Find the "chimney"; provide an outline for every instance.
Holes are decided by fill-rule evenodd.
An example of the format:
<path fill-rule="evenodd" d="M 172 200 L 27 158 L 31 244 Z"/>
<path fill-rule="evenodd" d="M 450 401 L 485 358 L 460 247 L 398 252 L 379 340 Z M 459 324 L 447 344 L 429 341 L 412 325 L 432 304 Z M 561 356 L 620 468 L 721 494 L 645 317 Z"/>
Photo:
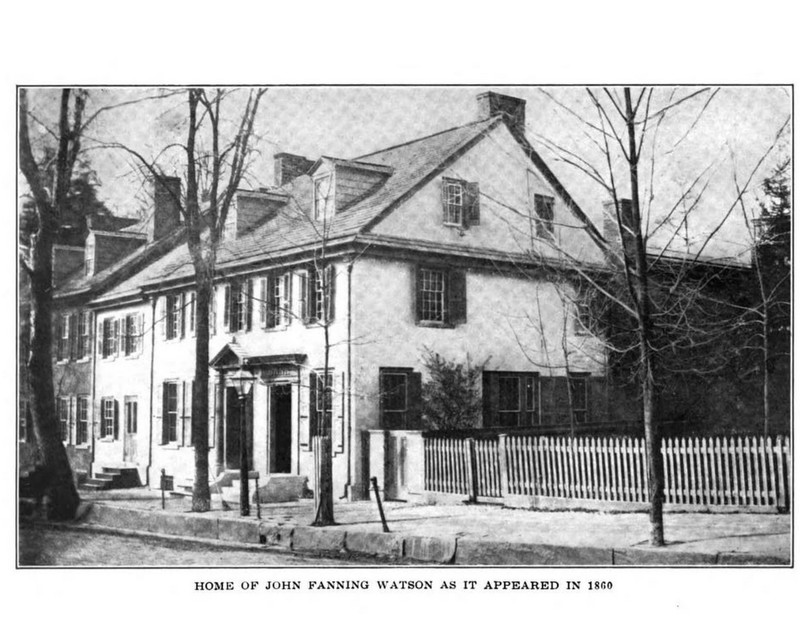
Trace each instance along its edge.
<path fill-rule="evenodd" d="M 482 93 L 477 96 L 478 115 L 478 119 L 483 120 L 500 114 L 502 114 L 511 129 L 524 136 L 525 132 L 525 120 L 526 100 L 490 91 Z"/>
<path fill-rule="evenodd" d="M 632 229 L 633 224 L 632 207 L 632 203 L 630 199 L 618 199 L 620 212 L 621 226 L 617 219 L 616 209 L 613 200 L 609 200 L 603 204 L 603 237 L 616 249 L 620 249 L 623 242 L 627 251 L 632 255 L 634 244 L 634 236 L 632 230 L 626 230 L 627 227 Z M 622 242 L 620 239 L 620 232 L 622 232 Z"/>
<path fill-rule="evenodd" d="M 53 284 L 57 287 L 61 285 L 62 281 L 84 266 L 85 248 L 63 245 L 54 245 L 52 255 L 52 274 Z"/>
<path fill-rule="evenodd" d="M 181 180 L 177 177 L 163 177 L 151 180 L 153 188 L 153 211 L 146 224 L 147 242 L 157 241 L 170 233 L 181 223 L 179 205 L 181 190 Z"/>
<path fill-rule="evenodd" d="M 289 182 L 297 177 L 308 173 L 315 162 L 302 156 L 285 152 L 281 152 L 274 155 L 274 178 L 275 186 L 281 186 Z"/>

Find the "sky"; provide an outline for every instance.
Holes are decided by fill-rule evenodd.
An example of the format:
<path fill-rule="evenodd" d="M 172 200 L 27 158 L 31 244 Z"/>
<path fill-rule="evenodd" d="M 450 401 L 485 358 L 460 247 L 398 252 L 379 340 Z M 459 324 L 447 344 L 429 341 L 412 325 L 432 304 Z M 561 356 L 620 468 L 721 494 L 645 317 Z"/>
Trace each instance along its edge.
<path fill-rule="evenodd" d="M 562 159 L 570 151 L 595 167 L 608 181 L 605 159 L 596 147 L 598 114 L 585 87 L 492 86 L 446 87 L 328 87 L 270 87 L 263 100 L 256 124 L 256 156 L 247 176 L 249 187 L 272 185 L 272 153 L 286 151 L 314 159 L 322 155 L 350 158 L 476 120 L 476 95 L 489 89 L 527 100 L 527 135 L 580 206 L 589 212 L 599 209 L 608 195 L 598 184 Z M 754 174 L 754 169 L 791 113 L 790 87 L 682 87 L 656 86 L 649 111 L 653 113 L 699 91 L 697 95 L 667 110 L 655 134 L 657 117 L 650 120 L 642 155 L 642 203 L 651 199 L 651 226 L 659 223 L 699 174 L 703 174 L 694 191 L 706 190 L 688 218 L 688 229 L 668 244 L 672 249 L 698 248 L 726 215 L 737 197 L 733 174 L 742 185 L 753 172 L 752 191 L 769 172 L 789 142 L 779 143 Z M 86 147 L 120 141 L 149 158 L 157 155 L 166 145 L 184 140 L 187 104 L 181 96 L 144 102 L 105 112 L 89 132 Z M 88 153 L 101 182 L 100 196 L 116 214 L 135 215 L 145 203 L 141 177 L 129 155 L 119 150 L 94 149 Z M 749 244 L 739 208 L 735 208 L 704 252 L 713 256 L 742 257 Z M 92 90 L 89 108 L 157 93 L 152 89 Z M 54 93 L 30 94 L 44 119 L 54 111 Z M 612 166 L 622 193 L 628 191 L 628 180 L 618 149 Z M 600 87 L 592 87 L 614 123 L 620 122 L 611 101 Z M 676 230 L 669 223 L 651 239 L 656 247 L 664 246 Z M 232 96 L 232 119 L 245 93 Z M 614 87 L 611 91 L 618 104 L 622 104 L 622 90 Z M 745 198 L 750 209 L 757 207 L 752 194 Z M 165 161 L 166 170 L 176 169 L 178 162 Z M 642 89 L 632 88 L 634 100 Z M 675 214 L 675 226 L 682 216 Z"/>

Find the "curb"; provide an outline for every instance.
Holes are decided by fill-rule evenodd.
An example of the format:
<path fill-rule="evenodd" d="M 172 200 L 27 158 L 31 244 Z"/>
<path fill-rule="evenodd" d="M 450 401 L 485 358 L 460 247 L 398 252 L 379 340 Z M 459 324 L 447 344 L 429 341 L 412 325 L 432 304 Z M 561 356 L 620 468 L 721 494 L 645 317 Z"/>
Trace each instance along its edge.
<path fill-rule="evenodd" d="M 421 564 L 476 566 L 685 566 L 791 566 L 790 560 L 771 555 L 728 552 L 708 553 L 702 552 L 659 550 L 631 547 L 617 549 L 603 547 L 567 546 L 521 542 L 493 541 L 467 537 L 434 537 L 337 528 L 323 528 L 214 517 L 189 513 L 183 514 L 137 509 L 93 502 L 80 515 L 78 522 L 110 528 L 251 545 L 262 545 L 269 548 L 328 556 L 333 556 L 350 553 Z"/>

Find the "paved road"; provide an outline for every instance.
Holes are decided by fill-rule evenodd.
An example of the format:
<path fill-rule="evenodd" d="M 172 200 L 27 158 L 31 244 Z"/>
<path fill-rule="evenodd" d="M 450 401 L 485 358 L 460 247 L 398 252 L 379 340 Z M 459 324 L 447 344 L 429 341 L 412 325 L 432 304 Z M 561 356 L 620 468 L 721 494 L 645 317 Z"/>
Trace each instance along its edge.
<path fill-rule="evenodd" d="M 296 566 L 311 565 L 316 566 L 369 565 L 380 563 L 369 559 L 327 559 L 316 557 L 306 557 L 289 553 L 278 553 L 255 549 L 245 549 L 185 540 L 170 540 L 146 536 L 140 537 L 72 529 L 53 528 L 39 525 L 21 525 L 19 532 L 19 566 Z"/>

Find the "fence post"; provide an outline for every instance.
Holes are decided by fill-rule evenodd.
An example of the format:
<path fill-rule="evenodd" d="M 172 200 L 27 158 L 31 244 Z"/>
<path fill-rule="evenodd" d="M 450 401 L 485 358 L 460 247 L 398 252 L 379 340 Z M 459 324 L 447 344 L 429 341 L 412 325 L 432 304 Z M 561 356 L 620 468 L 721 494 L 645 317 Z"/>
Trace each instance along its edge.
<path fill-rule="evenodd" d="M 500 495 L 502 499 L 509 495 L 509 486 L 508 465 L 506 448 L 507 444 L 507 434 L 500 434 L 498 437 L 498 458 L 500 473 Z"/>
<path fill-rule="evenodd" d="M 469 496 L 470 502 L 476 503 L 478 495 L 478 486 L 477 467 L 475 439 L 470 436 L 467 440 L 467 446 L 469 469 L 469 480 L 470 492 Z"/>

